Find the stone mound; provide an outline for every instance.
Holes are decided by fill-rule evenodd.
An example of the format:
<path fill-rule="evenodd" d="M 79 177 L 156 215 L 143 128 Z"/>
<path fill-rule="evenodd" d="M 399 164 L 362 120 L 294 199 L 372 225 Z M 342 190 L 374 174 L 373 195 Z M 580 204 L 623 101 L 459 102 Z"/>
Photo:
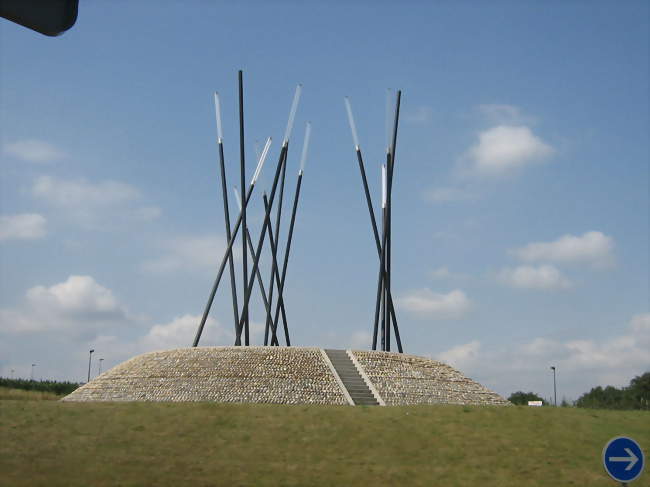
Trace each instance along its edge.
<path fill-rule="evenodd" d="M 241 403 L 320 404 L 338 405 L 353 404 L 345 387 L 325 352 L 318 348 L 296 347 L 196 347 L 154 352 L 137 356 L 107 371 L 61 400 L 66 401 L 156 401 L 179 402 L 203 401 Z M 422 404 L 472 404 L 505 405 L 509 402 L 445 364 L 420 357 L 389 352 L 346 351 L 380 404 L 393 405 Z"/>
<path fill-rule="evenodd" d="M 509 405 L 508 401 L 444 363 L 417 356 L 388 352 L 366 351 L 353 351 L 355 357 L 364 369 L 366 374 L 387 405 L 444 404 L 479 405 Z"/>

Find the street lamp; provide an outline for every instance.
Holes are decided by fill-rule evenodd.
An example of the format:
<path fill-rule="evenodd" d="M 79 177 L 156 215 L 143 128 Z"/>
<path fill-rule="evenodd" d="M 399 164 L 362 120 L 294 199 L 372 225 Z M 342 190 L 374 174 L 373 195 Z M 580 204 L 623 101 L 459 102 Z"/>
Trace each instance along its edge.
<path fill-rule="evenodd" d="M 31 364 L 31 368 L 30 381 L 33 381 L 34 379 L 34 367 L 38 365 L 36 364 Z"/>
<path fill-rule="evenodd" d="M 92 355 L 94 351 L 94 349 L 91 349 L 89 352 L 89 356 L 88 373 L 88 377 L 87 382 L 91 381 L 90 380 L 90 376 L 91 366 Z"/>
<path fill-rule="evenodd" d="M 557 407 L 557 403 L 556 384 L 556 368 L 555 366 L 551 366 L 550 368 L 553 372 L 553 376 L 554 392 L 554 403 L 555 407 Z"/>
<path fill-rule="evenodd" d="M 98 375 L 101 375 L 102 365 L 102 361 L 103 363 L 104 358 L 100 358 L 99 361 L 99 366 Z"/>

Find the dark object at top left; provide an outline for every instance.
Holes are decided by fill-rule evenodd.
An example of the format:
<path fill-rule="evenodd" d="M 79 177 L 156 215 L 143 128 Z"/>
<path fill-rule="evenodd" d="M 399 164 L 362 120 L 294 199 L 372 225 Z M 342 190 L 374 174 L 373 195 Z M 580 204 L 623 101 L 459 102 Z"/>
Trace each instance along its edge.
<path fill-rule="evenodd" d="M 0 0 L 0 16 L 35 31 L 48 36 L 57 36 L 71 28 L 75 23 L 77 19 L 78 9 L 78 0 Z"/>

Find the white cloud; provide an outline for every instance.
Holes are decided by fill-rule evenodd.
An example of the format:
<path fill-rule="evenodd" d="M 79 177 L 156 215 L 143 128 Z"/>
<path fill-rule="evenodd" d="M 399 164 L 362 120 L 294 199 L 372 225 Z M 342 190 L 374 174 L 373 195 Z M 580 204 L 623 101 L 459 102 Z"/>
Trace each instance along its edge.
<path fill-rule="evenodd" d="M 502 174 L 534 162 L 544 160 L 554 153 L 554 149 L 531 132 L 530 128 L 523 126 L 499 125 L 479 133 L 479 142 L 469 150 L 469 156 L 473 163 L 473 171 L 479 174 L 488 175 Z"/>
<path fill-rule="evenodd" d="M 121 220 L 149 221 L 159 217 L 161 213 L 160 209 L 154 206 L 139 206 L 139 202 L 142 198 L 140 191 L 132 185 L 117 181 L 108 180 L 96 182 L 91 182 L 84 179 L 67 180 L 48 176 L 40 176 L 33 184 L 32 193 L 35 197 L 64 212 L 69 216 L 87 226 L 94 227 L 99 226 L 104 227 L 110 222 Z"/>
<path fill-rule="evenodd" d="M 522 248 L 513 250 L 512 253 L 521 260 L 528 262 L 545 261 L 568 263 L 588 263 L 598 267 L 604 267 L 611 266 L 614 262 L 613 250 L 614 246 L 614 239 L 598 231 L 590 231 L 581 236 L 565 235 L 551 242 L 533 242 Z"/>
<path fill-rule="evenodd" d="M 497 124 L 507 124 L 511 125 L 516 124 L 529 123 L 534 121 L 532 118 L 524 115 L 519 107 L 507 104 L 482 104 L 477 107 L 480 114 L 490 122 Z"/>
<path fill-rule="evenodd" d="M 86 380 L 86 370 L 84 365 L 88 360 L 88 350 L 95 349 L 92 375 L 95 375 L 98 357 L 106 358 L 105 370 L 138 354 L 158 350 L 190 346 L 202 316 L 186 314 L 167 322 L 152 325 L 148 319 L 130 314 L 110 289 L 99 284 L 90 276 L 71 276 L 66 280 L 51 286 L 35 286 L 28 290 L 23 303 L 14 309 L 0 309 L 0 375 L 10 375 L 10 368 L 16 368 L 16 376 L 29 377 L 29 363 L 38 362 L 37 377 L 80 380 Z M 214 318 L 208 316 L 201 340 L 201 346 L 222 345 L 233 345 L 234 333 L 230 328 L 226 329 Z M 252 335 L 258 343 L 264 328 L 263 324 L 251 322 Z"/>
<path fill-rule="evenodd" d="M 152 351 L 186 347 L 190 346 L 200 323 L 201 316 L 186 314 L 182 316 L 174 318 L 171 322 L 163 324 L 157 324 L 151 327 L 148 333 L 140 340 L 139 344 L 143 351 Z M 209 316 L 206 321 L 201 340 L 201 345 L 219 344 L 231 344 L 230 337 L 234 335 L 225 331 L 218 322 Z"/>
<path fill-rule="evenodd" d="M 460 273 L 452 272 L 445 266 L 437 268 L 430 272 L 430 276 L 434 279 L 439 279 L 443 280 L 450 279 L 462 279 L 468 277 L 467 275 Z"/>
<path fill-rule="evenodd" d="M 503 347 L 485 347 L 478 340 L 454 347 L 437 355 L 438 359 L 458 369 L 506 395 L 517 390 L 534 391 L 548 398 L 552 392 L 552 380 L 549 375 L 549 366 L 556 366 L 558 377 L 558 400 L 566 395 L 575 399 L 581 394 L 598 385 L 626 386 L 634 376 L 650 370 L 650 313 L 643 313 L 633 317 L 620 335 L 598 341 L 591 339 L 578 339 L 561 341 L 538 337 L 517 346 Z"/>
<path fill-rule="evenodd" d="M 476 198 L 475 194 L 463 189 L 455 187 L 440 187 L 438 188 L 433 188 L 427 192 L 426 197 L 429 200 L 438 203 L 453 202 L 458 201 L 471 200 Z"/>
<path fill-rule="evenodd" d="M 48 163 L 63 158 L 65 154 L 54 146 L 44 141 L 33 139 L 25 139 L 6 144 L 3 149 L 5 153 L 28 162 L 41 163 Z"/>
<path fill-rule="evenodd" d="M 423 106 L 418 106 L 414 112 L 405 114 L 403 119 L 407 122 L 415 124 L 422 124 L 426 123 L 431 120 L 431 108 L 427 106 L 421 105 Z"/>
<path fill-rule="evenodd" d="M 220 264 L 228 244 L 223 237 L 212 235 L 188 236 L 174 238 L 162 244 L 164 252 L 160 257 L 143 262 L 142 268 L 148 272 L 157 273 L 175 272 L 180 270 L 191 271 L 202 270 L 212 272 Z M 236 250 L 233 255 L 237 258 L 239 254 Z"/>
<path fill-rule="evenodd" d="M 70 275 L 67 280 L 49 287 L 43 286 L 32 287 L 26 292 L 24 306 L 18 309 L 8 309 L 0 310 L 0 331 L 12 333 L 26 333 L 54 331 L 69 334 L 76 337 L 87 338 L 95 335 L 106 326 L 125 325 L 131 319 L 125 309 L 119 303 L 111 291 L 97 283 L 91 276 Z"/>
<path fill-rule="evenodd" d="M 648 339 L 650 339 L 650 313 L 645 313 L 636 315 L 632 318 L 631 325 L 632 329 L 637 333 L 644 336 Z M 648 343 L 648 347 L 650 348 L 650 343 Z"/>
<path fill-rule="evenodd" d="M 41 214 L 25 213 L 27 214 L 7 215 L 0 216 L 0 241 L 7 240 L 29 240 L 38 239 L 44 237 L 46 233 L 46 220 Z"/>
<path fill-rule="evenodd" d="M 466 368 L 467 366 L 476 362 L 479 356 L 479 352 L 481 347 L 480 342 L 475 340 L 468 343 L 456 346 L 438 355 L 437 359 L 447 364 L 460 369 Z"/>
<path fill-rule="evenodd" d="M 71 208 L 76 208 L 80 206 L 103 207 L 120 204 L 140 198 L 140 192 L 134 187 L 125 183 L 109 180 L 96 183 L 89 182 L 83 179 L 73 180 L 65 180 L 47 176 L 41 176 L 35 182 L 32 189 L 34 195 L 56 206 Z"/>
<path fill-rule="evenodd" d="M 397 301 L 398 305 L 407 311 L 419 316 L 429 318 L 435 319 L 456 318 L 460 317 L 468 311 L 471 305 L 470 301 L 462 290 L 457 289 L 445 294 L 435 293 L 426 288 L 413 291 L 401 297 Z"/>
<path fill-rule="evenodd" d="M 524 265 L 514 268 L 503 268 L 497 277 L 503 283 L 516 288 L 533 289 L 543 289 L 547 290 L 558 289 L 565 289 L 571 287 L 571 283 L 556 267 L 549 265 L 541 265 L 537 267 Z"/>

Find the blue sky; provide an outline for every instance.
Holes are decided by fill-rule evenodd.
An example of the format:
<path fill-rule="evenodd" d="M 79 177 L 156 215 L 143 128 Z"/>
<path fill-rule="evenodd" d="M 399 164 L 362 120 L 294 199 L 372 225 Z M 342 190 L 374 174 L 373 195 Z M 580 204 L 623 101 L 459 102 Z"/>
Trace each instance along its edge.
<path fill-rule="evenodd" d="M 648 106 L 648 6 L 646 2 L 493 2 L 329 3 L 83 2 L 76 26 L 58 38 L 48 38 L 3 20 L 0 24 L 0 119 L 2 151 L 0 227 L 0 374 L 28 377 L 33 362 L 39 377 L 82 380 L 89 347 L 110 367 L 142 351 L 190 345 L 225 244 L 212 93 L 221 93 L 229 186 L 238 182 L 237 69 L 244 69 L 248 178 L 254 169 L 255 142 L 275 138 L 250 218 L 257 236 L 261 215 L 260 192 L 270 184 L 295 87 L 304 84 L 290 148 L 286 206 L 293 193 L 305 123 L 311 120 L 313 129 L 285 294 L 293 345 L 367 348 L 372 325 L 377 259 L 342 97 L 350 96 L 375 203 L 379 200 L 387 88 L 403 90 L 393 201 L 393 290 L 405 352 L 442 359 L 505 396 L 520 388 L 551 395 L 550 365 L 557 365 L 559 394 L 573 398 L 597 385 L 622 385 L 650 368 Z M 220 288 L 203 344 L 232 344 L 232 313 L 227 281 Z M 260 344 L 261 308 L 253 305 L 254 344 Z"/>

